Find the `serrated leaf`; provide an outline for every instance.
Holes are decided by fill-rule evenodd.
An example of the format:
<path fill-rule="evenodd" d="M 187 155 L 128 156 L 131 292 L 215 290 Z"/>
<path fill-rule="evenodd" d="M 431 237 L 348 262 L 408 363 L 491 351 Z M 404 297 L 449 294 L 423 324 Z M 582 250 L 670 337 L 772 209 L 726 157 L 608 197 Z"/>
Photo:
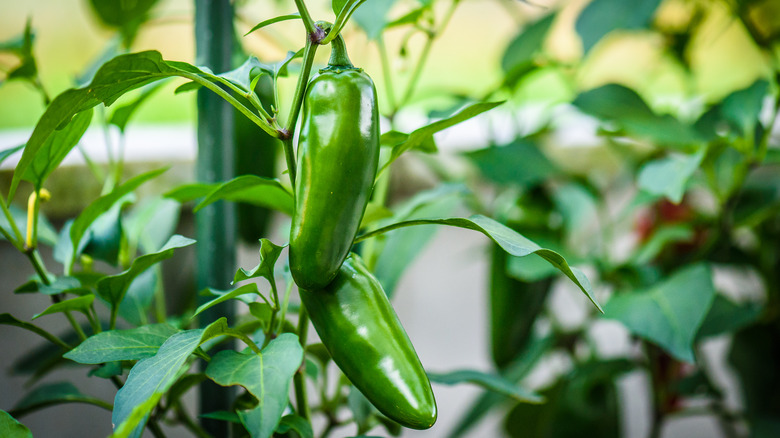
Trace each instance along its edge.
<path fill-rule="evenodd" d="M 74 311 L 78 311 L 89 315 L 89 310 L 95 297 L 92 295 L 84 295 L 55 303 L 45 309 L 44 311 L 33 316 L 32 321 L 42 316 L 63 312 Z"/>
<path fill-rule="evenodd" d="M 242 175 L 217 186 L 194 208 L 195 212 L 219 200 L 226 200 L 236 202 L 243 202 L 273 209 L 292 216 L 293 209 L 293 198 L 291 193 L 284 188 L 277 179 L 265 178 L 253 175 Z"/>
<path fill-rule="evenodd" d="M 365 239 L 399 228 L 417 225 L 445 225 L 469 229 L 483 233 L 511 255 L 519 257 L 535 254 L 541 257 L 554 266 L 576 284 L 580 289 L 598 309 L 602 310 L 592 293 L 592 288 L 588 279 L 581 271 L 575 268 L 571 268 L 563 257 L 555 251 L 543 248 L 515 231 L 492 219 L 481 215 L 475 215 L 468 218 L 438 218 L 413 220 L 392 224 L 374 231 L 362 235 L 355 239 L 356 243 Z"/>
<path fill-rule="evenodd" d="M 257 407 L 248 411 L 239 411 L 239 417 L 249 433 L 254 438 L 266 438 L 272 436 L 288 403 L 289 384 L 303 359 L 303 350 L 298 341 L 297 336 L 291 333 L 284 333 L 272 341 L 259 353 L 248 351 L 241 353 L 233 351 L 222 351 L 213 357 L 206 370 L 206 375 L 218 384 L 224 386 L 241 385 L 260 401 Z"/>
<path fill-rule="evenodd" d="M 544 397 L 531 391 L 526 390 L 519 386 L 498 375 L 486 373 L 474 370 L 460 370 L 447 373 L 427 373 L 432 382 L 448 385 L 454 385 L 464 383 L 474 384 L 490 391 L 496 392 L 510 397 L 520 402 L 535 403 L 544 403 Z"/>
<path fill-rule="evenodd" d="M 294 13 L 292 14 L 284 15 L 265 20 L 261 22 L 256 25 L 250 30 L 243 35 L 246 36 L 255 31 L 272 24 L 288 20 L 297 19 L 301 18 L 299 13 Z"/>
<path fill-rule="evenodd" d="M 110 193 L 100 197 L 94 201 L 84 209 L 74 221 L 70 228 L 70 238 L 72 246 L 72 260 L 77 255 L 77 251 L 87 230 L 100 216 L 106 212 L 116 203 L 144 183 L 160 175 L 168 169 L 164 168 L 144 173 L 133 178 L 121 185 L 117 187 Z"/>
<path fill-rule="evenodd" d="M 695 358 L 692 348 L 697 333 L 712 304 L 715 294 L 712 278 L 709 268 L 705 265 L 697 264 L 678 271 L 661 283 L 644 292 L 625 293 L 612 297 L 605 307 L 605 317 L 620 321 L 632 332 L 662 347 L 674 357 L 687 362 L 694 362 Z"/>
<path fill-rule="evenodd" d="M 165 341 L 180 330 L 167 324 L 154 324 L 127 330 L 117 330 L 105 331 L 92 336 L 67 353 L 62 357 L 84 364 L 98 364 L 108 362 L 128 360 L 139 360 L 154 356 Z"/>
<path fill-rule="evenodd" d="M 592 0 L 582 11 L 577 19 L 575 27 L 582 40 L 583 48 L 586 55 L 599 40 L 610 32 L 619 29 L 631 30 L 644 29 L 648 27 L 661 0 Z"/>
<path fill-rule="evenodd" d="M 45 384 L 33 390 L 23 397 L 15 406 L 12 411 L 15 416 L 20 417 L 37 410 L 45 408 L 55 404 L 74 403 L 85 403 L 99 406 L 111 410 L 110 404 L 99 399 L 82 393 L 71 382 L 57 382 Z"/>
<path fill-rule="evenodd" d="M 159 251 L 141 256 L 137 258 L 132 262 L 131 267 L 127 270 L 115 275 L 105 277 L 98 281 L 97 286 L 97 293 L 104 299 L 114 308 L 121 302 L 128 288 L 134 279 L 143 272 L 155 264 L 172 257 L 175 249 L 185 247 L 194 244 L 195 240 L 178 235 L 174 235 L 169 240 Z"/>
<path fill-rule="evenodd" d="M 115 428 L 114 437 L 140 437 L 145 422 L 148 415 L 163 395 L 186 369 L 186 361 L 199 345 L 215 337 L 226 334 L 230 330 L 225 318 L 221 318 L 203 329 L 189 330 L 176 333 L 165 341 L 154 356 L 140 361 L 132 368 L 129 375 L 122 388 L 116 394 L 112 416 L 112 423 Z"/>
<path fill-rule="evenodd" d="M 502 102 L 490 102 L 476 103 L 468 106 L 449 118 L 437 121 L 415 130 L 405 139 L 401 143 L 393 145 L 390 159 L 384 165 L 379 172 L 380 173 L 391 164 L 406 151 L 413 149 L 432 141 L 434 134 L 472 118 L 477 116 L 504 103 Z"/>
<path fill-rule="evenodd" d="M 228 300 L 244 296 L 250 294 L 261 295 L 255 283 L 250 283 L 223 294 L 212 300 L 198 307 L 192 317 L 195 317 L 204 311 L 216 305 Z"/>
<path fill-rule="evenodd" d="M 33 438 L 32 434 L 28 428 L 19 422 L 8 413 L 6 411 L 0 410 L 0 436 L 8 438 Z"/>
<path fill-rule="evenodd" d="M 705 148 L 701 148 L 697 153 L 691 155 L 679 154 L 673 154 L 663 158 L 646 163 L 641 169 L 638 176 L 638 187 L 648 193 L 665 197 L 675 204 L 679 204 L 684 196 L 689 179 L 699 167 L 705 155 Z"/>

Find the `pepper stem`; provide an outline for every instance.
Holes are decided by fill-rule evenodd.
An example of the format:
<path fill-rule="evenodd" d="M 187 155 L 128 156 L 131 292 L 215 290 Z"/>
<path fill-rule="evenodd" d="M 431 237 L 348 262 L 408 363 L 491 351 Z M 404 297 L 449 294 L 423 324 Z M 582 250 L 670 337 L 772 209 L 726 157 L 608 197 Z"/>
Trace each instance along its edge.
<path fill-rule="evenodd" d="M 352 68 L 354 67 L 350 60 L 347 52 L 346 45 L 342 36 L 338 35 L 331 43 L 331 55 L 328 63 L 329 67 Z"/>

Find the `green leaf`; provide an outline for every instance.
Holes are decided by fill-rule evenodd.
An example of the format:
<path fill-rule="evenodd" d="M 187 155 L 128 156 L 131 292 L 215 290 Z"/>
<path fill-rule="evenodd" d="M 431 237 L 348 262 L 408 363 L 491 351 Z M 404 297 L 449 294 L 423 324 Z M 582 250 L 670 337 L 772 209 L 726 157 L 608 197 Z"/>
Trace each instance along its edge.
<path fill-rule="evenodd" d="M 409 24 L 413 24 L 417 23 L 426 11 L 430 9 L 428 6 L 423 5 L 421 7 L 414 9 L 398 18 L 391 21 L 386 24 L 385 29 L 388 29 Z"/>
<path fill-rule="evenodd" d="M 646 163 L 641 169 L 638 176 L 638 184 L 639 188 L 650 194 L 663 196 L 676 204 L 680 203 L 685 193 L 687 184 L 690 178 L 699 167 L 705 155 L 705 148 L 701 148 L 697 153 L 691 155 L 679 154 L 672 154 L 666 157 Z"/>
<path fill-rule="evenodd" d="M 254 26 L 254 27 L 243 35 L 246 36 L 255 31 L 272 24 L 288 20 L 297 19 L 301 18 L 299 13 L 290 14 L 279 16 L 269 19 L 263 21 Z"/>
<path fill-rule="evenodd" d="M 36 188 L 42 188 L 45 181 L 52 171 L 56 169 L 65 157 L 77 144 L 88 128 L 92 118 L 92 110 L 88 109 L 76 115 L 73 119 L 70 124 L 59 130 L 54 131 L 41 146 L 36 155 L 30 164 L 21 175 L 21 179 L 28 181 L 34 184 Z M 14 177 L 16 179 L 16 171 Z"/>
<path fill-rule="evenodd" d="M 33 438 L 33 435 L 27 427 L 20 423 L 9 414 L 6 411 L 0 410 L 0 436 L 7 438 Z"/>
<path fill-rule="evenodd" d="M 557 15 L 553 13 L 546 16 L 530 24 L 514 37 L 505 51 L 502 58 L 501 65 L 506 77 L 505 82 L 509 87 L 513 86 L 522 75 L 522 73 L 529 71 L 534 63 L 534 58 L 537 52 L 541 49 L 553 22 Z"/>
<path fill-rule="evenodd" d="M 7 325 L 19 327 L 37 334 L 54 344 L 65 350 L 69 350 L 71 347 L 55 336 L 48 332 L 30 323 L 19 320 L 8 313 L 2 313 L 0 316 L 0 325 Z"/>
<path fill-rule="evenodd" d="M 136 326 L 141 326 L 147 323 L 148 319 L 147 314 L 154 299 L 155 293 L 158 287 L 162 287 L 160 283 L 160 267 L 158 266 L 147 270 L 140 274 L 132 281 L 119 305 L 118 314 L 127 321 Z"/>
<path fill-rule="evenodd" d="M 437 229 L 431 227 L 410 227 L 387 235 L 374 268 L 374 274 L 382 285 L 386 293 L 390 298 L 394 293 L 395 289 L 403 274 L 434 236 Z M 419 193 L 399 207 L 391 222 L 430 217 L 445 216 L 453 213 L 461 202 L 462 197 L 466 192 L 465 186 L 458 184 L 442 184 L 433 189 Z"/>
<path fill-rule="evenodd" d="M 114 437 L 140 437 L 145 422 L 148 415 L 163 395 L 187 368 L 186 361 L 199 345 L 215 337 L 223 335 L 230 331 L 225 318 L 221 318 L 203 329 L 189 330 L 176 333 L 165 341 L 154 356 L 139 361 L 131 370 L 129 375 L 122 388 L 116 394 L 112 416 L 112 423 L 115 427 Z"/>
<path fill-rule="evenodd" d="M 174 327 L 164 323 L 143 326 L 134 329 L 105 331 L 92 336 L 64 355 L 65 358 L 84 364 L 97 364 L 116 361 L 131 360 L 139 360 L 154 356 L 165 341 L 173 335 L 180 331 Z"/>
<path fill-rule="evenodd" d="M 199 415 L 199 418 L 205 418 L 219 420 L 237 424 L 241 425 L 241 421 L 237 413 L 233 412 L 225 411 L 216 411 Z"/>
<path fill-rule="evenodd" d="M 387 15 L 396 0 L 371 0 L 370 6 L 366 7 L 358 8 L 353 12 L 352 19 L 366 34 L 370 40 L 376 40 L 380 38 L 384 29 L 388 23 Z M 358 3 L 352 0 L 348 0 L 344 3 Z"/>
<path fill-rule="evenodd" d="M 513 184 L 525 187 L 534 185 L 559 172 L 555 167 L 539 149 L 537 145 L 525 139 L 518 139 L 506 146 L 493 146 L 469 152 L 465 154 L 479 169 L 484 177 L 498 184 Z"/>
<path fill-rule="evenodd" d="M 72 246 L 72 260 L 77 255 L 77 251 L 84 236 L 87 230 L 101 215 L 109 210 L 112 206 L 145 182 L 158 176 L 168 169 L 163 168 L 147 172 L 132 178 L 123 184 L 117 187 L 111 192 L 97 199 L 85 208 L 74 221 L 70 228 L 70 238 Z"/>
<path fill-rule="evenodd" d="M 677 242 L 689 242 L 694 236 L 694 231 L 689 225 L 682 224 L 678 225 L 663 225 L 658 227 L 644 244 L 640 247 L 632 258 L 632 262 L 637 265 L 641 266 L 649 263 L 658 256 L 663 249 L 669 244 Z"/>
<path fill-rule="evenodd" d="M 193 315 L 192 319 L 204 311 L 216 305 L 228 300 L 233 299 L 250 294 L 261 295 L 257 288 L 257 284 L 253 283 L 250 283 L 237 288 L 229 292 L 225 293 L 214 299 L 199 306 Z"/>
<path fill-rule="evenodd" d="M 581 229 L 591 221 L 595 220 L 598 214 L 597 207 L 598 200 L 594 195 L 582 185 L 575 182 L 569 182 L 561 185 L 555 188 L 553 195 L 553 200 L 556 210 L 560 213 L 563 218 L 566 229 L 571 233 Z"/>
<path fill-rule="evenodd" d="M 17 403 L 12 412 L 14 416 L 20 417 L 37 410 L 45 408 L 56 404 L 71 403 L 86 403 L 102 407 L 111 411 L 111 405 L 97 398 L 82 393 L 71 382 L 57 382 L 42 385 L 30 392 Z"/>
<path fill-rule="evenodd" d="M 331 3 L 332 10 L 334 13 L 334 15 L 338 16 L 348 1 L 349 0 L 332 0 Z"/>
<path fill-rule="evenodd" d="M 21 63 L 9 71 L 6 76 L 8 80 L 15 79 L 23 79 L 35 81 L 38 75 L 37 64 L 33 52 L 33 46 L 35 35 L 32 29 L 31 19 L 28 18 L 22 35 L 0 45 L 0 51 L 8 51 L 17 55 L 20 59 Z"/>
<path fill-rule="evenodd" d="M 274 267 L 282 251 L 288 245 L 279 246 L 267 239 L 263 238 L 260 241 L 260 247 L 259 252 L 260 260 L 257 266 L 248 271 L 242 268 L 237 271 L 232 282 L 233 285 L 237 282 L 258 277 L 263 277 L 275 288 L 274 271 Z"/>
<path fill-rule="evenodd" d="M 131 267 L 127 270 L 115 275 L 105 277 L 99 280 L 97 284 L 97 292 L 100 297 L 104 299 L 114 308 L 119 305 L 132 281 L 140 274 L 155 264 L 172 257 L 175 249 L 185 247 L 193 244 L 196 241 L 179 235 L 174 235 L 169 240 L 159 251 L 141 256 L 137 258 L 132 262 Z"/>
<path fill-rule="evenodd" d="M 283 416 L 275 432 L 282 434 L 292 431 L 296 432 L 300 438 L 314 438 L 312 427 L 310 423 L 307 420 L 300 416 L 295 414 L 291 414 Z"/>
<path fill-rule="evenodd" d="M 630 331 L 662 347 L 674 357 L 687 362 L 694 362 L 695 358 L 692 348 L 695 337 L 713 302 L 715 293 L 710 270 L 706 265 L 697 264 L 678 271 L 661 283 L 654 286 L 649 291 L 628 293 L 617 295 L 610 299 L 605 308 L 605 318 L 620 320 Z"/>
<path fill-rule="evenodd" d="M 199 69 L 185 63 L 163 61 L 159 52 L 147 51 L 118 56 L 105 64 L 98 70 L 90 84 L 83 88 L 67 90 L 54 99 L 38 122 L 26 146 L 11 183 L 8 199 L 12 199 L 22 176 L 38 154 L 39 150 L 56 129 L 60 129 L 67 125 L 76 114 L 100 104 L 111 105 L 123 94 L 157 80 L 173 76 L 183 76 L 202 73 Z"/>
<path fill-rule="evenodd" d="M 240 411 L 239 416 L 242 422 L 253 438 L 261 437 L 266 438 L 272 436 L 288 403 L 288 394 L 291 380 L 303 360 L 303 350 L 298 341 L 297 336 L 291 333 L 284 333 L 272 341 L 259 353 L 248 351 L 241 353 L 234 351 L 222 351 L 213 357 L 206 370 L 206 375 L 218 384 L 224 386 L 241 385 L 261 402 L 250 411 Z"/>
<path fill-rule="evenodd" d="M 601 311 L 601 307 L 593 296 L 590 283 L 585 275 L 579 269 L 571 268 L 563 257 L 554 251 L 543 248 L 513 230 L 494 220 L 481 215 L 475 215 L 468 218 L 441 218 L 412 220 L 393 224 L 362 235 L 356 238 L 355 243 L 399 228 L 417 225 L 445 225 L 469 229 L 483 233 L 511 255 L 519 257 L 535 254 L 541 257 L 554 266 L 575 283 L 596 307 Z"/>
<path fill-rule="evenodd" d="M 137 96 L 133 101 L 118 108 L 112 113 L 108 123 L 117 126 L 122 133 L 124 133 L 128 123 L 132 117 L 146 100 L 162 87 L 163 81 L 144 87 L 140 95 Z"/>
<path fill-rule="evenodd" d="M 190 184 L 184 184 L 174 188 L 163 195 L 164 197 L 172 199 L 180 203 L 183 203 L 193 201 L 198 198 L 201 198 L 206 196 L 217 188 L 221 184 L 217 183 L 212 184 L 206 183 L 192 183 Z"/>
<path fill-rule="evenodd" d="M 405 152 L 409 150 L 414 149 L 433 141 L 433 134 L 446 129 L 494 108 L 503 103 L 503 101 L 499 102 L 492 102 L 476 103 L 466 107 L 451 117 L 437 121 L 415 130 L 399 143 L 393 145 L 390 159 L 387 161 L 379 172 L 380 173 Z"/>
<path fill-rule="evenodd" d="M 140 247 L 146 253 L 151 252 L 161 247 L 174 233 L 179 221 L 180 211 L 179 203 L 171 199 L 155 197 L 145 199 L 133 206 L 132 210 L 123 218 L 123 225 L 128 242 L 131 247 Z"/>
<path fill-rule="evenodd" d="M 575 27 L 582 40 L 584 52 L 587 55 L 593 46 L 603 37 L 610 32 L 618 29 L 633 30 L 646 29 L 649 25 L 661 0 L 592 0 L 582 11 L 577 19 Z"/>
<path fill-rule="evenodd" d="M 273 209 L 292 216 L 293 209 L 293 196 L 277 179 L 265 178 L 253 175 L 242 175 L 217 186 L 194 208 L 195 212 L 219 200 L 226 200 L 236 202 L 243 202 Z"/>
<path fill-rule="evenodd" d="M 0 151 L 0 164 L 1 164 L 9 157 L 19 151 L 23 149 L 25 146 L 24 144 L 18 146 L 9 148 L 4 150 Z"/>
<path fill-rule="evenodd" d="M 250 56 L 242 65 L 235 69 L 218 75 L 219 77 L 223 78 L 240 87 L 245 93 L 254 92 L 253 81 L 259 76 L 265 73 L 266 74 L 273 75 L 274 71 L 273 67 L 260 62 L 255 56 Z"/>
<path fill-rule="evenodd" d="M 474 370 L 460 370 L 447 373 L 427 373 L 432 382 L 448 385 L 454 385 L 464 383 L 474 384 L 490 391 L 496 392 L 510 397 L 520 402 L 535 403 L 544 403 L 544 398 L 538 394 L 524 389 L 498 375 L 490 374 Z"/>
<path fill-rule="evenodd" d="M 577 96 L 572 103 L 582 111 L 593 116 L 601 119 L 614 121 L 629 134 L 638 138 L 651 140 L 663 146 L 685 147 L 702 142 L 703 138 L 694 128 L 669 115 L 656 115 L 634 90 L 618 84 L 609 84 L 584 92 Z"/>
<path fill-rule="evenodd" d="M 42 312 L 35 315 L 31 318 L 34 320 L 42 316 L 63 312 L 74 311 L 79 311 L 87 315 L 94 299 L 94 295 L 85 295 L 58 302 L 51 305 Z"/>
<path fill-rule="evenodd" d="M 132 202 L 133 196 L 129 195 L 113 205 L 109 210 L 98 217 L 90 226 L 85 234 L 85 238 L 81 242 L 81 247 L 76 252 L 88 255 L 95 259 L 102 260 L 114 266 L 118 264 L 118 259 L 121 247 L 123 243 L 123 228 L 121 218 L 121 211 L 125 204 Z"/>
<path fill-rule="evenodd" d="M 760 113 L 764 100 L 767 95 L 769 88 L 769 83 L 763 79 L 759 79 L 748 87 L 734 92 L 725 98 L 720 106 L 720 112 L 723 117 L 738 129 L 740 135 L 744 137 L 749 136 L 753 133 L 758 122 Z"/>
<path fill-rule="evenodd" d="M 696 335 L 696 341 L 726 333 L 733 333 L 755 322 L 760 316 L 763 310 L 763 306 L 758 303 L 754 303 L 738 304 L 722 295 L 717 294 L 714 299 L 710 308 Z"/>

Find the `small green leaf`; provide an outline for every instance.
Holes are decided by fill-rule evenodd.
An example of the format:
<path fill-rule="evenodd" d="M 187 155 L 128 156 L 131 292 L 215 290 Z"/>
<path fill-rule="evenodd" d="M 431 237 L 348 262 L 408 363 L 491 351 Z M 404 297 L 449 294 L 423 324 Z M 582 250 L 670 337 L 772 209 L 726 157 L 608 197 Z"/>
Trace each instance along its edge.
<path fill-rule="evenodd" d="M 765 98 L 769 90 L 769 84 L 764 78 L 756 81 L 748 87 L 732 93 L 724 99 L 720 107 L 720 112 L 723 117 L 738 129 L 740 135 L 744 137 L 751 135 L 754 131 L 759 119 L 760 112 Z"/>
<path fill-rule="evenodd" d="M 148 415 L 160 399 L 187 368 L 187 360 L 199 345 L 215 337 L 223 335 L 230 331 L 225 318 L 221 318 L 203 329 L 189 330 L 176 333 L 165 341 L 154 356 L 139 361 L 131 370 L 129 375 L 122 388 L 116 394 L 112 416 L 112 423 L 115 428 L 114 437 L 140 437 L 145 422 Z"/>
<path fill-rule="evenodd" d="M 165 341 L 173 335 L 179 332 L 179 330 L 167 324 L 154 324 L 127 330 L 117 330 L 105 331 L 92 336 L 64 355 L 65 358 L 84 364 L 98 364 L 108 362 L 128 360 L 139 360 L 154 356 Z"/>
<path fill-rule="evenodd" d="M 110 193 L 100 197 L 94 201 L 83 210 L 75 220 L 70 228 L 70 237 L 73 251 L 72 255 L 74 259 L 77 254 L 77 251 L 84 236 L 87 230 L 97 218 L 107 211 L 116 203 L 144 183 L 160 175 L 168 169 L 164 168 L 151 171 L 137 176 L 117 187 Z"/>
<path fill-rule="evenodd" d="M 532 68 L 534 61 L 534 57 L 541 48 L 557 15 L 553 13 L 546 16 L 532 23 L 523 29 L 510 43 L 503 55 L 501 65 L 506 77 L 505 81 L 506 85 L 512 87 L 522 75 L 522 73 L 527 72 Z"/>
<path fill-rule="evenodd" d="M 696 334 L 710 309 L 715 293 L 710 270 L 706 265 L 697 264 L 676 272 L 666 280 L 647 291 L 620 294 L 612 297 L 606 306 L 605 313 L 606 318 L 619 320 L 632 332 L 659 345 L 675 357 L 683 361 L 694 362 L 695 358 L 692 349 Z"/>
<path fill-rule="evenodd" d="M 249 350 L 243 353 L 233 351 L 222 351 L 213 357 L 206 370 L 206 375 L 218 384 L 224 386 L 241 385 L 261 402 L 250 411 L 238 411 L 242 422 L 253 438 L 266 438 L 272 436 L 288 403 L 289 384 L 303 359 L 303 351 L 295 334 L 285 333 L 271 341 L 259 354 Z"/>
<path fill-rule="evenodd" d="M 694 230 L 688 225 L 679 224 L 681 225 L 663 225 L 656 229 L 647 241 L 640 247 L 632 258 L 632 262 L 637 265 L 641 266 L 649 263 L 669 244 L 677 242 L 689 242 L 694 236 Z"/>
<path fill-rule="evenodd" d="M 405 139 L 400 143 L 393 145 L 391 156 L 379 172 L 380 173 L 391 164 L 406 151 L 418 148 L 422 145 L 432 141 L 434 134 L 472 118 L 477 116 L 502 104 L 502 102 L 490 102 L 476 103 L 468 106 L 449 118 L 437 121 L 415 130 Z M 398 138 L 397 134 L 393 134 Z"/>
<path fill-rule="evenodd" d="M 24 144 L 18 146 L 9 148 L 4 150 L 0 151 L 0 164 L 6 160 L 9 157 L 19 151 L 23 149 L 25 146 Z"/>
<path fill-rule="evenodd" d="M 537 145 L 527 140 L 519 139 L 505 146 L 494 146 L 469 152 L 465 154 L 480 170 L 484 177 L 498 184 L 513 184 L 525 187 L 534 185 L 559 172 L 555 167 L 539 149 Z"/>
<path fill-rule="evenodd" d="M 39 313 L 32 317 L 32 321 L 42 316 L 63 312 L 72 311 L 78 311 L 87 315 L 94 299 L 94 295 L 85 295 L 58 302 L 53 304 L 40 313 Z"/>
<path fill-rule="evenodd" d="M 590 283 L 585 275 L 579 269 L 571 268 L 563 257 L 555 251 L 543 248 L 513 230 L 494 220 L 481 215 L 475 215 L 468 218 L 442 218 L 413 220 L 392 224 L 359 236 L 355 239 L 355 243 L 399 228 L 417 225 L 445 225 L 469 229 L 483 233 L 511 255 L 519 257 L 535 254 L 541 257 L 554 266 L 575 283 L 596 307 L 601 311 L 601 307 L 593 296 Z"/>
<path fill-rule="evenodd" d="M 220 77 L 227 80 L 241 88 L 245 93 L 254 92 L 253 81 L 259 76 L 265 73 L 266 74 L 273 75 L 274 71 L 273 67 L 260 62 L 256 57 L 250 56 L 242 65 L 235 69 L 218 75 Z"/>
<path fill-rule="evenodd" d="M 174 235 L 169 240 L 159 251 L 141 256 L 137 258 L 132 262 L 131 267 L 127 270 L 115 275 L 105 277 L 99 280 L 97 284 L 97 293 L 104 299 L 114 308 L 119 305 L 133 280 L 140 274 L 155 264 L 172 257 L 175 249 L 185 247 L 194 244 L 196 241 L 179 235 Z"/>
<path fill-rule="evenodd" d="M 233 299 L 250 294 L 261 295 L 257 288 L 257 284 L 253 283 L 250 283 L 237 288 L 229 292 L 225 293 L 214 299 L 198 307 L 192 317 L 192 319 L 204 311 L 216 305 L 228 300 Z"/>
<path fill-rule="evenodd" d="M 685 193 L 687 184 L 690 178 L 699 167 L 705 155 L 705 148 L 701 148 L 697 153 L 691 155 L 673 154 L 667 157 L 646 163 L 641 169 L 638 176 L 638 184 L 641 189 L 650 194 L 664 196 L 676 205 L 680 203 Z"/>
<path fill-rule="evenodd" d="M 417 23 L 426 11 L 431 9 L 427 6 L 421 6 L 421 7 L 414 9 L 398 18 L 391 21 L 386 24 L 385 28 L 388 29 L 409 24 L 413 24 Z"/>
<path fill-rule="evenodd" d="M 201 418 L 205 418 L 219 420 L 237 424 L 241 425 L 241 421 L 237 413 L 233 412 L 223 411 L 216 411 L 214 412 L 206 413 L 198 416 Z"/>
<path fill-rule="evenodd" d="M 219 200 L 226 200 L 236 202 L 243 202 L 273 209 L 292 216 L 293 209 L 293 198 L 291 194 L 277 179 L 265 178 L 253 175 L 243 175 L 217 186 L 194 208 L 195 212 Z"/>
<path fill-rule="evenodd" d="M 286 246 L 279 246 L 267 239 L 263 238 L 260 241 L 260 247 L 259 252 L 260 260 L 257 266 L 248 271 L 240 267 L 234 277 L 232 284 L 245 280 L 258 277 L 264 277 L 271 285 L 275 287 L 274 272 L 274 267 L 282 251 Z"/>
<path fill-rule="evenodd" d="M 254 26 L 254 27 L 243 35 L 246 36 L 255 31 L 272 24 L 288 20 L 297 19 L 301 18 L 299 13 L 290 14 L 279 16 L 269 19 L 263 21 Z"/>
<path fill-rule="evenodd" d="M 334 15 L 338 16 L 340 12 L 341 12 L 348 0 L 332 0 L 331 3 L 332 10 L 334 13 Z"/>
<path fill-rule="evenodd" d="M 23 397 L 12 410 L 14 416 L 20 417 L 32 412 L 57 404 L 72 403 L 86 403 L 102 407 L 111 411 L 111 405 L 104 401 L 88 395 L 84 394 L 70 382 L 57 382 L 55 383 L 48 383 L 38 387 Z"/>
<path fill-rule="evenodd" d="M 33 438 L 33 435 L 27 427 L 20 423 L 8 413 L 6 411 L 0 410 L 0 436 L 7 438 Z"/>
<path fill-rule="evenodd" d="M 644 29 L 648 27 L 661 0 L 592 0 L 582 11 L 577 19 L 575 27 L 582 40 L 584 52 L 587 55 L 593 46 L 607 34 L 612 31 L 619 29 L 631 30 Z"/>
<path fill-rule="evenodd" d="M 198 198 L 204 197 L 215 190 L 220 184 L 218 183 L 211 184 L 205 183 L 192 183 L 178 186 L 163 195 L 164 197 L 172 199 L 180 203 L 184 203 L 196 200 Z"/>
<path fill-rule="evenodd" d="M 310 423 L 307 420 L 300 416 L 295 414 L 284 415 L 281 420 L 275 432 L 282 434 L 292 431 L 296 432 L 300 438 L 314 438 L 312 427 Z"/>
<path fill-rule="evenodd" d="M 535 403 L 544 403 L 544 398 L 538 394 L 524 389 L 498 375 L 490 374 L 474 370 L 460 370 L 447 373 L 427 373 L 432 382 L 448 385 L 452 385 L 464 383 L 474 384 L 490 391 L 496 392 L 510 397 L 520 402 Z"/>
<path fill-rule="evenodd" d="M 358 8 L 352 12 L 352 19 L 366 34 L 370 40 L 376 40 L 380 38 L 384 29 L 388 23 L 387 16 L 396 0 L 372 0 L 369 7 Z M 348 0 L 344 3 L 358 4 L 363 3 L 353 0 Z"/>

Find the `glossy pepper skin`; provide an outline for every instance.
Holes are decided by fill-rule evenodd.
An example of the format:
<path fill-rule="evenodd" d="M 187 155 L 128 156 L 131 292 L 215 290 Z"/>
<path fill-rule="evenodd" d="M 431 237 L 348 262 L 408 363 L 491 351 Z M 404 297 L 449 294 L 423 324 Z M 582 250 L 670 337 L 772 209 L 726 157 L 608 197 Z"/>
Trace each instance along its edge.
<path fill-rule="evenodd" d="M 300 289 L 301 299 L 319 336 L 335 362 L 348 378 L 378 410 L 388 417 L 406 427 L 416 429 L 427 429 L 433 425 L 437 417 L 437 408 L 429 380 L 410 341 L 379 282 L 365 267 L 361 259 L 355 254 L 350 254 L 341 267 L 335 279 L 325 289 L 312 291 Z"/>
<path fill-rule="evenodd" d="M 297 164 L 298 176 L 295 182 L 295 209 L 292 221 L 289 255 L 291 273 L 297 285 L 305 289 L 320 289 L 332 281 L 349 252 L 371 194 L 379 157 L 379 124 L 376 91 L 372 79 L 365 73 L 350 64 L 341 41 L 336 39 L 329 66 L 309 82 L 304 99 L 301 130 L 299 140 Z"/>

